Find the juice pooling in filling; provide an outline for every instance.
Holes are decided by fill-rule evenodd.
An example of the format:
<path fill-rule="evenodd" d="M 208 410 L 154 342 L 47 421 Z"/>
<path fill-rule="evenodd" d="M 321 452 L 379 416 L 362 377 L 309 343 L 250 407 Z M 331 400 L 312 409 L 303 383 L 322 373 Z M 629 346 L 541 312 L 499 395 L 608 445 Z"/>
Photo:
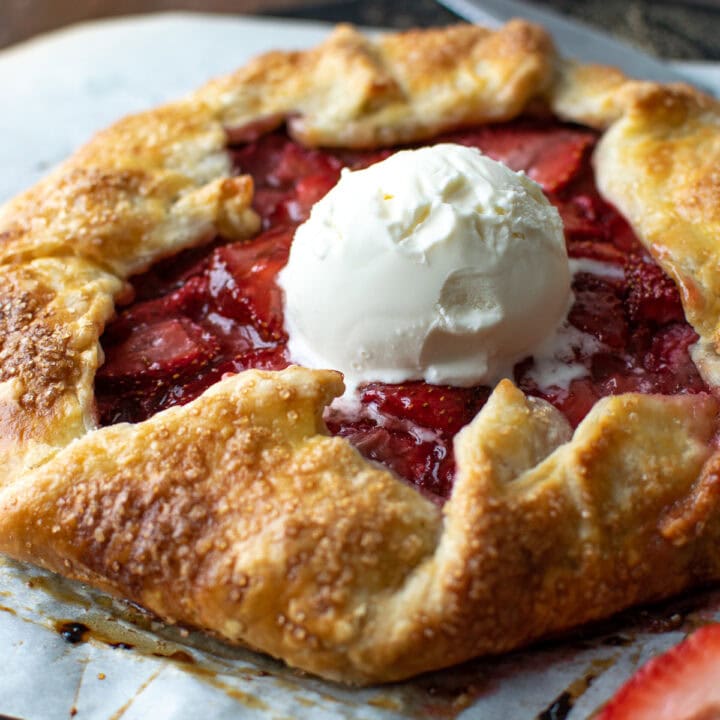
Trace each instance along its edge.
<path fill-rule="evenodd" d="M 142 421 L 161 409 L 191 401 L 226 373 L 253 368 L 279 370 L 290 364 L 283 325 L 283 299 L 275 278 L 287 260 L 294 231 L 308 216 L 312 205 L 334 186 L 344 165 L 356 170 L 388 157 L 391 151 L 335 151 L 306 149 L 279 132 L 231 150 L 238 171 L 254 176 L 256 191 L 254 206 L 263 219 L 263 232 L 251 241 L 227 243 L 218 237 L 211 245 L 180 254 L 132 280 L 136 293 L 134 303 L 122 309 L 101 338 L 107 360 L 97 373 L 96 394 L 101 424 Z M 435 140 L 473 146 L 537 181 L 561 214 L 572 269 L 574 301 L 559 341 L 514 366 L 514 380 L 524 392 L 547 399 L 576 426 L 601 396 L 629 392 L 673 394 L 708 391 L 688 353 L 697 336 L 685 320 L 676 287 L 638 242 L 627 223 L 596 191 L 589 157 L 598 136 L 589 130 L 554 122 L 522 121 L 451 133 Z M 490 387 L 459 388 L 412 382 L 396 385 L 373 382 L 360 386 L 357 403 L 343 403 L 326 415 L 329 432 L 348 438 L 365 456 L 386 465 L 433 497 L 448 498 L 455 473 L 452 437 L 475 416 L 490 395 Z"/>

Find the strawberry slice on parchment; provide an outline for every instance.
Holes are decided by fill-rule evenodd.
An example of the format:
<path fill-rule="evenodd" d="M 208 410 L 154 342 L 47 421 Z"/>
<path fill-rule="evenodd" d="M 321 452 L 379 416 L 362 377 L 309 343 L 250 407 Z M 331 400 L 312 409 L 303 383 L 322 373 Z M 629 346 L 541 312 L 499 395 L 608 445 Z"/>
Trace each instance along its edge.
<path fill-rule="evenodd" d="M 645 664 L 618 692 L 605 706 L 595 720 L 718 720 L 720 716 L 720 623 L 706 626 L 695 632 L 678 645 Z"/>

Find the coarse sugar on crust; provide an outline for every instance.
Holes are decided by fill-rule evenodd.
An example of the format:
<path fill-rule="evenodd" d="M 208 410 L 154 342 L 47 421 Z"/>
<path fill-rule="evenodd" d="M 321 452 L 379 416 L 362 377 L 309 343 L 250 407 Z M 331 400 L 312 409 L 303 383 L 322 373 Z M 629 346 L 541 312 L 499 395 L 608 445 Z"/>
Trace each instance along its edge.
<path fill-rule="evenodd" d="M 442 509 L 326 431 L 322 410 L 343 388 L 338 373 L 293 367 L 277 372 L 251 370 L 223 379 L 189 404 L 162 411 L 144 422 L 97 428 L 92 385 L 103 356 L 98 337 L 128 289 L 127 278 L 158 260 L 221 235 L 239 241 L 259 230 L 251 177 L 233 177 L 226 141 L 269 131 L 284 121 L 293 137 L 310 146 L 373 147 L 422 140 L 451 129 L 544 112 L 606 130 L 594 159 L 599 187 L 632 223 L 639 238 L 681 289 L 683 306 L 708 358 L 717 350 L 719 320 L 717 242 L 720 232 L 720 109 L 717 102 L 689 87 L 636 82 L 608 69 L 577 66 L 558 57 L 546 32 L 518 19 L 495 32 L 469 26 L 387 35 L 371 41 L 345 25 L 311 51 L 270 53 L 178 102 L 124 120 L 103 132 L 37 186 L 0 208 L 0 550 L 138 602 L 168 621 L 186 623 L 249 645 L 323 677 L 359 684 L 397 680 L 483 654 L 507 651 L 543 636 L 720 577 L 717 455 L 718 406 L 712 394 L 670 396 L 627 394 L 601 400 L 573 433 L 564 417 L 548 403 L 527 397 L 509 381 L 500 382 L 482 411 L 456 438 L 457 482 Z M 712 361 L 700 365 L 712 386 Z"/>

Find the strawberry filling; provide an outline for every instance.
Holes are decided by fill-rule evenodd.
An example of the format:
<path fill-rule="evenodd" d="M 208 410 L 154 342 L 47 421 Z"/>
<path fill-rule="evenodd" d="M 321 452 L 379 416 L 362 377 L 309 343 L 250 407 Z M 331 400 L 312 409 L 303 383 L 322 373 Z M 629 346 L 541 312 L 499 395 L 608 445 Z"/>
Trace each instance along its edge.
<path fill-rule="evenodd" d="M 124 421 L 138 422 L 165 408 L 190 401 L 227 373 L 253 368 L 279 370 L 290 364 L 283 325 L 283 298 L 275 279 L 286 262 L 295 228 L 308 217 L 312 205 L 337 182 L 342 167 L 361 168 L 388 157 L 389 151 L 352 151 L 308 150 L 278 131 L 230 148 L 238 172 L 252 174 L 256 185 L 255 207 L 263 219 L 263 232 L 252 241 L 229 243 L 220 238 L 205 248 L 186 251 L 133 279 L 136 297 L 107 328 L 102 340 L 106 361 L 96 376 L 98 418 L 103 425 Z M 627 392 L 674 394 L 708 391 L 688 353 L 697 336 L 685 320 L 676 287 L 642 247 L 620 214 L 597 194 L 589 157 L 597 138 L 593 131 L 552 121 L 520 121 L 448 134 L 438 140 L 471 145 L 535 179 L 562 213 L 569 256 L 576 262 L 573 286 L 574 302 L 567 320 L 579 339 L 556 360 L 576 367 L 575 377 L 568 382 L 550 382 L 540 373 L 541 359 L 529 357 L 516 365 L 513 378 L 525 392 L 547 399 L 576 426 L 601 396 Z M 357 407 L 332 410 L 326 418 L 330 432 L 348 438 L 366 457 L 383 463 L 432 497 L 448 497 L 455 473 L 452 437 L 477 414 L 490 394 L 489 387 L 457 388 L 412 382 L 394 386 L 377 382 L 361 387 Z"/>

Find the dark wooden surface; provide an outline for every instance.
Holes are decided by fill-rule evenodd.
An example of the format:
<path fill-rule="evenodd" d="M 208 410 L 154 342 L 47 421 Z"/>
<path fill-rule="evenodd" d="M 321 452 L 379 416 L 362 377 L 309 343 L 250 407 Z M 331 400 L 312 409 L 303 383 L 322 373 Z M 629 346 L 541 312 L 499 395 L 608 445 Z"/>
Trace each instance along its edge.
<path fill-rule="evenodd" d="M 44 32 L 84 20 L 160 11 L 183 10 L 230 13 L 255 13 L 282 11 L 286 9 L 294 10 L 309 3 L 299 0 L 0 0 L 0 48 Z"/>
<path fill-rule="evenodd" d="M 401 28 L 416 26 L 441 25 L 456 21 L 456 16 L 433 0 L 289 0 L 0 0 L 0 48 L 42 32 L 86 19 L 168 10 L 193 10 L 211 12 L 262 14 Z M 590 22 L 660 56 L 672 58 L 720 60 L 720 0 L 686 0 L 682 2 L 669 0 L 547 0 L 544 4 Z"/>

